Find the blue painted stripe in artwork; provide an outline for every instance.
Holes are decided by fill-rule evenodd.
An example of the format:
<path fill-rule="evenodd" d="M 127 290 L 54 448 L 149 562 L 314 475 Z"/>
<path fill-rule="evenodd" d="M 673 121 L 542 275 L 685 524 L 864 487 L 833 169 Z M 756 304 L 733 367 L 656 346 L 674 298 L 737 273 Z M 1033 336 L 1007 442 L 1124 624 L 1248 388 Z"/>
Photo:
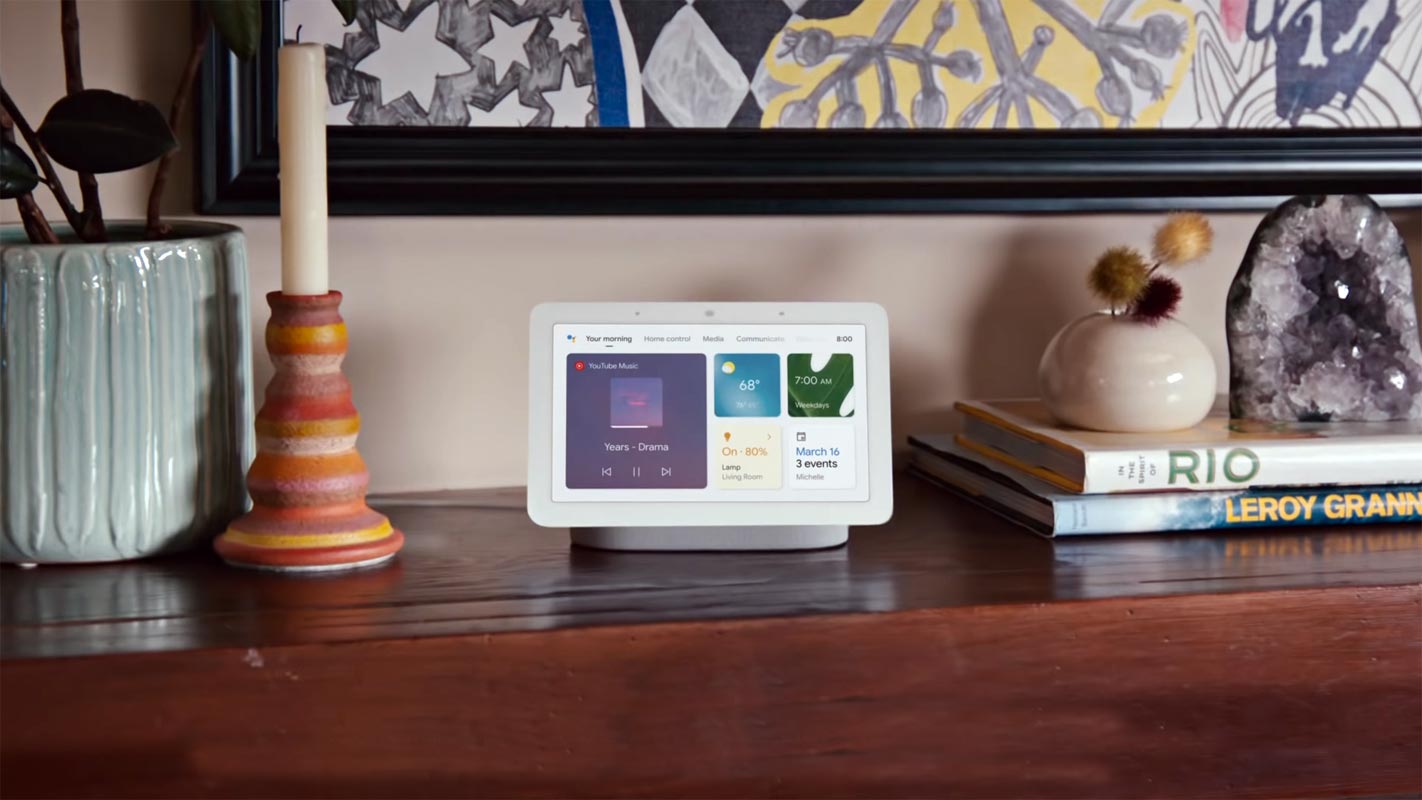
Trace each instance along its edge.
<path fill-rule="evenodd" d="M 599 123 L 600 127 L 629 127 L 626 81 L 623 61 L 622 44 L 619 39 L 617 21 L 610 0 L 583 0 L 582 5 L 593 52 Z"/>

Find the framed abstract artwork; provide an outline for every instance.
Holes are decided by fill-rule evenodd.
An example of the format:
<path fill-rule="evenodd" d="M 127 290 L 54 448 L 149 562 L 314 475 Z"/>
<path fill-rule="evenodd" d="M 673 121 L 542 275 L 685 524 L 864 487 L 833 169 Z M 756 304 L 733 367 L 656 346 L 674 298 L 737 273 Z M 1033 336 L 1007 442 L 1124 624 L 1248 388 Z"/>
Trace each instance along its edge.
<path fill-rule="evenodd" d="M 203 66 L 199 107 L 198 205 L 205 213 L 276 213 L 276 51 L 283 41 L 320 42 L 326 51 L 331 209 L 346 214 L 706 213 L 1119 210 L 1177 208 L 1263 208 L 1298 193 L 1367 192 L 1389 205 L 1422 205 L 1422 0 L 361 0 L 355 21 L 346 26 L 327 0 L 267 0 L 262 4 L 264 39 L 257 58 L 243 63 L 217 47 Z"/>

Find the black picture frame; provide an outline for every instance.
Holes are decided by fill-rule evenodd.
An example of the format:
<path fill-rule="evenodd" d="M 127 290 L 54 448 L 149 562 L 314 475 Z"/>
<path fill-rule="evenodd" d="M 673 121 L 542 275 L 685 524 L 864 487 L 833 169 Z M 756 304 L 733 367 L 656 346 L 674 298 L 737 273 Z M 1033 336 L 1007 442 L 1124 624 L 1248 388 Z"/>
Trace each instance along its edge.
<path fill-rule="evenodd" d="M 1389 207 L 1422 206 L 1422 129 L 1165 131 L 807 131 L 751 130 L 400 128 L 331 127 L 328 136 L 330 211 L 342 215 L 853 213 L 1146 211 L 1182 208 L 1225 210 L 1270 208 L 1289 195 L 1337 192 L 1366 193 Z M 201 71 L 197 106 L 196 203 L 201 214 L 277 214 L 279 197 L 276 122 L 276 55 L 281 42 L 280 2 L 262 3 L 264 37 L 257 58 L 243 63 L 213 41 Z"/>

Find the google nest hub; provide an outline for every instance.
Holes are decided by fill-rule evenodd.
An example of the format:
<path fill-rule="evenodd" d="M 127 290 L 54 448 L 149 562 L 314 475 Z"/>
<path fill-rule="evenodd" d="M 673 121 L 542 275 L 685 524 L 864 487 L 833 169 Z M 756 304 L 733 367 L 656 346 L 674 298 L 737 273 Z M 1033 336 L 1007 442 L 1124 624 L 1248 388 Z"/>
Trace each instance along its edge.
<path fill-rule="evenodd" d="M 531 312 L 528 513 L 541 526 L 570 527 L 575 544 L 614 549 L 659 550 L 744 550 L 830 547 L 846 542 L 848 526 L 885 523 L 893 511 L 887 319 L 881 306 L 859 303 L 688 303 L 564 304 L 542 304 Z"/>

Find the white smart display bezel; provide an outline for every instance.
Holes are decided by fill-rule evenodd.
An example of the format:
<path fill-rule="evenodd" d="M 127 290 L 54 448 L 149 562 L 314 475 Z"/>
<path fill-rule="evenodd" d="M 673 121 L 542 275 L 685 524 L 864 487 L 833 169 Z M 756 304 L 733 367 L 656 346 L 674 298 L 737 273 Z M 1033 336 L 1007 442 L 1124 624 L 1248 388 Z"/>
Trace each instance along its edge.
<path fill-rule="evenodd" d="M 532 521 L 546 527 L 653 526 L 867 525 L 886 523 L 893 511 L 888 322 L 883 308 L 870 303 L 548 303 L 535 307 L 530 316 L 529 433 L 527 508 Z M 861 397 L 868 424 L 868 498 L 863 501 L 751 501 L 553 502 L 554 327 L 563 324 L 602 325 L 712 324 L 743 325 L 862 325 L 865 332 L 865 390 Z"/>

